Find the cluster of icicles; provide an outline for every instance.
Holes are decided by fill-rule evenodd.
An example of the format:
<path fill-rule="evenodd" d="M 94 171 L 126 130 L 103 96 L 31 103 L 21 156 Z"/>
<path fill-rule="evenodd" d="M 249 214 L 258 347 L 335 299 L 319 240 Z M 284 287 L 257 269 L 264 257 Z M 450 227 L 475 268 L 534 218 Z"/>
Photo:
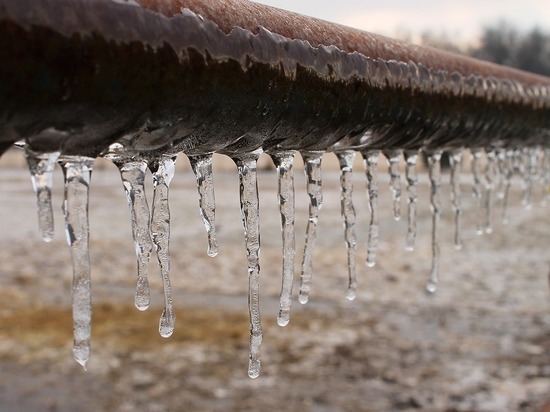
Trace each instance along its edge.
<path fill-rule="evenodd" d="M 53 217 L 51 205 L 52 176 L 56 162 L 62 166 L 65 184 L 63 209 L 65 218 L 67 240 L 71 248 L 73 268 L 72 296 L 73 300 L 74 344 L 73 351 L 76 360 L 85 368 L 90 354 L 91 318 L 92 310 L 89 248 L 88 193 L 94 158 L 62 155 L 58 152 L 37 154 L 24 147 L 31 173 L 33 186 L 37 196 L 39 227 L 43 239 L 50 242 L 53 237 Z M 169 250 L 170 218 L 168 199 L 170 183 L 174 175 L 176 156 L 163 156 L 152 159 L 121 157 L 119 144 L 114 144 L 104 156 L 114 162 L 119 169 L 129 205 L 137 260 L 137 283 L 135 303 L 138 310 L 147 310 L 150 299 L 147 269 L 152 250 L 156 250 L 164 288 L 164 307 L 160 320 L 159 331 L 162 337 L 170 337 L 174 331 L 175 319 L 169 274 L 170 258 Z M 550 149 L 527 148 L 518 150 L 492 150 L 472 149 L 473 196 L 479 204 L 478 233 L 492 232 L 494 197 L 502 199 L 502 218 L 506 223 L 509 193 L 513 175 L 521 175 L 524 183 L 523 203 L 528 207 L 532 204 L 534 184 L 543 186 L 543 203 L 550 201 Z M 262 329 L 259 308 L 259 267 L 260 233 L 256 163 L 262 150 L 231 156 L 237 165 L 240 181 L 240 200 L 248 264 L 250 329 L 249 376 L 253 378 L 260 374 L 260 348 L 262 340 Z M 278 195 L 282 226 L 283 252 L 282 284 L 277 322 L 283 327 L 290 321 L 295 257 L 293 151 L 270 153 L 278 171 Z M 401 218 L 402 179 L 406 182 L 408 216 L 405 248 L 414 249 L 416 234 L 417 176 L 416 166 L 420 153 L 415 151 L 382 151 L 389 163 L 390 187 L 393 197 L 393 213 L 396 220 Z M 310 203 L 299 289 L 299 301 L 304 305 L 308 300 L 312 276 L 312 257 L 316 239 L 316 229 L 322 203 L 321 166 L 323 151 L 302 152 Z M 357 284 L 355 265 L 356 244 L 355 213 L 352 198 L 352 167 L 357 152 L 350 150 L 336 152 L 341 170 L 341 206 L 348 257 L 349 283 L 346 298 L 352 301 L 355 297 Z M 200 210 L 208 235 L 208 256 L 215 256 L 218 252 L 215 229 L 215 204 L 211 154 L 188 156 L 198 184 Z M 440 263 L 439 232 L 441 209 L 441 150 L 427 154 L 430 186 L 430 197 L 433 219 L 432 241 L 433 261 L 426 288 L 431 294 L 437 290 Z M 379 232 L 377 197 L 379 189 L 377 174 L 380 150 L 361 152 L 365 162 L 370 213 L 366 266 L 375 266 Z M 456 226 L 454 240 L 455 247 L 461 248 L 460 220 L 462 211 L 459 177 L 463 153 L 462 149 L 449 152 L 451 199 Z M 151 212 L 145 197 L 144 178 L 148 167 L 152 171 L 154 192 Z M 405 179 L 400 176 L 401 155 L 406 160 Z"/>

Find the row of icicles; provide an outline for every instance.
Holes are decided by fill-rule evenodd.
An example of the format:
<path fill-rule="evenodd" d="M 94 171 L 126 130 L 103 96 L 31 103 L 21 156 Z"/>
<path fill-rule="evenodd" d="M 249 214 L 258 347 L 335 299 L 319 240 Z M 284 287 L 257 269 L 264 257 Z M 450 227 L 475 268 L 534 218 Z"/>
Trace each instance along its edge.
<path fill-rule="evenodd" d="M 37 196 L 39 226 L 42 238 L 47 242 L 53 239 L 54 232 L 51 198 L 52 176 L 56 162 L 61 165 L 64 176 L 64 212 L 67 240 L 71 248 L 73 268 L 72 297 L 73 301 L 74 357 L 85 369 L 90 353 L 91 319 L 92 310 L 89 248 L 88 197 L 93 158 L 76 156 L 60 156 L 60 152 L 35 154 L 25 146 L 26 157 L 30 168 L 33 186 Z M 168 204 L 169 186 L 175 171 L 175 156 L 166 156 L 150 159 L 108 156 L 118 166 L 129 204 L 137 261 L 137 285 L 134 305 L 142 311 L 149 307 L 150 297 L 147 269 L 152 250 L 156 249 L 164 290 L 164 307 L 160 320 L 159 331 L 161 336 L 170 337 L 174 330 L 175 318 L 169 274 L 170 213 Z M 494 196 L 502 199 L 502 221 L 508 221 L 508 200 L 513 174 L 523 176 L 523 204 L 528 207 L 532 204 L 534 185 L 539 181 L 543 188 L 543 203 L 549 202 L 550 193 L 550 149 L 528 148 L 519 150 L 487 150 L 484 161 L 482 149 L 472 149 L 473 195 L 479 208 L 477 228 L 479 234 L 492 231 Z M 248 375 L 254 379 L 260 372 L 260 348 L 262 340 L 262 329 L 259 308 L 259 259 L 260 241 L 259 208 L 256 165 L 261 149 L 253 152 L 232 156 L 237 166 L 240 180 L 240 200 L 248 264 L 249 286 L 250 342 Z M 278 324 L 285 327 L 290 319 L 295 260 L 293 151 L 270 153 L 278 172 L 278 196 L 282 225 L 283 263 Z M 310 202 L 299 288 L 299 302 L 305 304 L 308 300 L 312 276 L 312 258 L 316 240 L 317 224 L 322 203 L 321 161 L 324 151 L 301 152 Z M 415 247 L 417 195 L 417 164 L 419 152 L 393 150 L 383 152 L 389 163 L 390 187 L 393 198 L 393 215 L 396 220 L 401 218 L 402 179 L 400 173 L 400 158 L 404 155 L 408 213 L 405 249 L 411 250 Z M 350 150 L 336 152 L 341 170 L 341 205 L 348 259 L 349 284 L 346 299 L 355 299 L 357 284 L 355 266 L 356 241 L 355 226 L 355 211 L 352 200 L 352 167 L 357 152 Z M 208 256 L 216 256 L 218 252 L 215 228 L 215 202 L 212 169 L 212 154 L 188 156 L 198 184 L 200 212 L 208 234 Z M 432 266 L 426 288 L 432 294 L 437 290 L 440 263 L 439 230 L 441 211 L 441 150 L 427 154 L 433 227 L 432 232 Z M 361 152 L 365 163 L 370 214 L 366 264 L 369 268 L 375 266 L 379 233 L 377 197 L 379 189 L 377 173 L 380 150 Z M 451 199 L 455 222 L 454 246 L 461 248 L 461 199 L 459 178 L 463 149 L 449 152 Z M 144 181 L 147 168 L 152 171 L 154 192 L 151 212 L 145 196 Z"/>

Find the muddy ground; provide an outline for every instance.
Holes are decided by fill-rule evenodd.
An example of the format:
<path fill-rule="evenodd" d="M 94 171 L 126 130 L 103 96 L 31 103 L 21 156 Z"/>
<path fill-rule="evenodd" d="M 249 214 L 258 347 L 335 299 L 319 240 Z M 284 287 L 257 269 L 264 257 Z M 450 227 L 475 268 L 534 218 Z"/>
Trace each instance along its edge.
<path fill-rule="evenodd" d="M 276 177 L 273 171 L 260 172 L 262 235 L 262 315 L 264 326 L 261 376 L 253 381 L 247 377 L 248 319 L 246 304 L 247 273 L 238 202 L 238 182 L 235 170 L 220 167 L 215 176 L 220 254 L 215 258 L 206 257 L 206 235 L 199 216 L 193 175 L 186 166 L 179 169 L 171 190 L 172 232 L 172 279 L 178 320 L 173 338 L 161 339 L 157 331 L 162 302 L 157 262 L 150 262 L 153 304 L 146 313 L 133 308 L 135 261 L 125 197 L 115 168 L 107 165 L 93 172 L 90 211 L 94 314 L 92 352 L 87 373 L 73 360 L 70 300 L 71 270 L 61 215 L 62 183 L 59 169 L 55 178 L 56 239 L 48 245 L 38 239 L 35 204 L 27 171 L 10 160 L 11 154 L 0 161 L 0 411 L 96 411 L 100 410 L 189 411 L 542 411 L 550 401 L 550 209 L 539 206 L 540 188 L 536 191 L 536 204 L 530 212 L 520 205 L 519 179 L 513 192 L 510 224 L 500 223 L 500 205 L 496 204 L 494 234 L 481 236 L 475 235 L 475 204 L 469 195 L 471 176 L 463 175 L 464 207 L 464 249 L 458 252 L 452 247 L 453 229 L 448 187 L 444 186 L 441 282 L 437 295 L 428 297 L 423 289 L 430 269 L 430 217 L 426 175 L 421 175 L 417 250 L 404 252 L 405 221 L 393 222 L 386 173 L 381 178 L 381 243 L 377 267 L 365 267 L 367 214 L 363 167 L 358 163 L 354 191 L 357 216 L 359 289 L 355 302 L 344 300 L 347 287 L 346 255 L 339 207 L 338 173 L 327 169 L 324 174 L 325 203 L 321 215 L 310 304 L 302 305 L 295 300 L 290 324 L 283 329 L 276 324 L 281 267 L 279 218 L 276 201 Z M 296 174 L 298 270 L 308 209 L 301 172 Z"/>

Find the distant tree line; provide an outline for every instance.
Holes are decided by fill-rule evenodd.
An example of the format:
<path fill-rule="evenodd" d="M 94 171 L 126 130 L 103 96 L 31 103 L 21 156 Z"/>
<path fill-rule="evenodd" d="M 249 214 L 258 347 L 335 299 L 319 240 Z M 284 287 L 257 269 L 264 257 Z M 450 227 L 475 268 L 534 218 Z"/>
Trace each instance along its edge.
<path fill-rule="evenodd" d="M 450 51 L 462 53 L 485 60 L 548 76 L 550 76 L 550 32 L 545 32 L 541 29 L 536 27 L 526 32 L 521 32 L 507 22 L 501 21 L 495 25 L 484 27 L 478 45 L 469 47 L 464 50 L 457 46 L 447 35 L 437 36 L 430 32 L 422 33 L 421 40 L 422 44 L 444 49 Z"/>

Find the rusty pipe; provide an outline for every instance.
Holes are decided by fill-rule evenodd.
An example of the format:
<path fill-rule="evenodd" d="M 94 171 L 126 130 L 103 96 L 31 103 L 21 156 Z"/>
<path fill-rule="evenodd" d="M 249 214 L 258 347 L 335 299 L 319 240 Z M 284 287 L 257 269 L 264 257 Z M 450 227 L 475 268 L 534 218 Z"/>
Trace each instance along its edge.
<path fill-rule="evenodd" d="M 261 146 L 265 149 L 319 150 L 348 148 L 403 149 L 442 149 L 458 147 L 548 145 L 550 125 L 550 78 L 424 47 L 409 45 L 395 40 L 242 0 L 220 1 L 0 0 L 0 144 L 4 147 L 23 137 L 34 151 L 55 151 L 96 157 L 112 143 L 124 137 L 126 145 L 139 152 L 183 152 L 188 154 L 253 150 Z"/>

